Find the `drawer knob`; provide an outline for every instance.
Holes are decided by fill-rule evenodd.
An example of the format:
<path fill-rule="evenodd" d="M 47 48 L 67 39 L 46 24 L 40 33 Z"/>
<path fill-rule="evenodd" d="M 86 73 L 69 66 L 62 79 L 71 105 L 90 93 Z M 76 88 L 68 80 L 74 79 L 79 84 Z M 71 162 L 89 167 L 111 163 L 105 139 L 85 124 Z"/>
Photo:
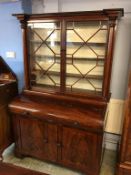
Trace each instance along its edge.
<path fill-rule="evenodd" d="M 48 143 L 48 140 L 47 139 L 43 139 L 44 144 L 45 143 Z"/>
<path fill-rule="evenodd" d="M 74 124 L 76 127 L 79 123 L 75 121 Z"/>
<path fill-rule="evenodd" d="M 6 93 L 9 93 L 10 91 L 10 89 L 6 89 Z"/>
<path fill-rule="evenodd" d="M 57 147 L 62 147 L 62 144 L 61 143 L 57 143 Z"/>
<path fill-rule="evenodd" d="M 52 119 L 48 119 L 48 122 L 51 123 L 54 121 Z"/>

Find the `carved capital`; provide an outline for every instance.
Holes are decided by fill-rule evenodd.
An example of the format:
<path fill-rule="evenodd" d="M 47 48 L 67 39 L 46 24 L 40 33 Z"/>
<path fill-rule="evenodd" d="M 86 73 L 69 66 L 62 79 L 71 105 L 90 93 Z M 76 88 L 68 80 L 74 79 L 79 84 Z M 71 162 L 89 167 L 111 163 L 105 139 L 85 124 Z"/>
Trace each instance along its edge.
<path fill-rule="evenodd" d="M 21 20 L 20 23 L 21 23 L 21 27 L 22 29 L 26 29 L 27 25 L 27 21 L 25 20 Z"/>
<path fill-rule="evenodd" d="M 13 14 L 13 16 L 16 16 L 18 20 L 19 20 L 21 24 L 21 28 L 24 29 L 27 27 L 27 22 L 29 19 L 29 15 L 27 14 Z"/>
<path fill-rule="evenodd" d="M 109 23 L 110 28 L 111 27 L 115 27 L 116 23 L 116 20 L 110 20 Z"/>

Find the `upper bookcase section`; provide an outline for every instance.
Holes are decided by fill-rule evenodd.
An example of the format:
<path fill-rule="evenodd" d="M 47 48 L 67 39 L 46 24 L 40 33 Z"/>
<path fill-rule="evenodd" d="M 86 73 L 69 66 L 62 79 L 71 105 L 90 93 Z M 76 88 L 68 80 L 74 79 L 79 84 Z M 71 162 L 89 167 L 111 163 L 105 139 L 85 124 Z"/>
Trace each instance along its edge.
<path fill-rule="evenodd" d="M 78 12 L 55 13 L 41 14 L 14 14 L 20 21 L 23 32 L 24 57 L 25 71 L 25 89 L 31 91 L 37 91 L 43 93 L 54 94 L 68 96 L 72 96 L 82 98 L 89 98 L 102 99 L 106 101 L 109 99 L 110 93 L 110 83 L 114 41 L 115 32 L 116 20 L 123 16 L 124 12 L 123 9 L 107 9 L 100 11 Z"/>

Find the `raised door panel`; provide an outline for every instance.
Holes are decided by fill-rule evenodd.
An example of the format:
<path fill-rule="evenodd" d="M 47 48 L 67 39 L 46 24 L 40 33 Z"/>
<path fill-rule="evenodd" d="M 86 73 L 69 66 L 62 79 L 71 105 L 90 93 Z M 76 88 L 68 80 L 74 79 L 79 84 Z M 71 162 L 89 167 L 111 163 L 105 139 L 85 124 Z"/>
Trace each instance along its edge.
<path fill-rule="evenodd" d="M 126 137 L 128 138 L 127 141 L 130 145 L 131 143 L 131 117 L 129 113 L 128 117 L 129 115 L 129 118 L 127 118 L 128 123 L 127 124 L 127 130 L 128 128 L 127 132 L 127 136 Z"/>
<path fill-rule="evenodd" d="M 20 120 L 21 138 L 21 144 L 22 152 L 23 154 L 39 158 L 41 159 L 50 160 L 54 162 L 56 162 L 57 158 L 57 148 L 56 144 L 57 140 L 57 128 L 56 126 L 52 124 L 48 124 L 44 122 L 38 120 L 32 119 L 27 119 L 21 118 Z"/>
<path fill-rule="evenodd" d="M 101 150 L 98 149 L 100 148 L 99 145 L 98 137 L 96 134 L 88 133 L 88 132 L 77 129 L 64 127 L 63 130 L 63 134 L 62 153 L 62 161 L 64 165 L 69 165 L 67 166 L 78 168 L 76 169 L 81 170 L 90 174 L 98 172 L 99 168 L 98 162 L 100 162 L 100 158 L 99 154 L 101 154 Z"/>
<path fill-rule="evenodd" d="M 42 173 L 32 170 L 31 170 L 27 168 L 25 168 L 18 166 L 7 163 L 0 162 L 0 174 L 3 175 L 50 175 L 48 174 Z"/>

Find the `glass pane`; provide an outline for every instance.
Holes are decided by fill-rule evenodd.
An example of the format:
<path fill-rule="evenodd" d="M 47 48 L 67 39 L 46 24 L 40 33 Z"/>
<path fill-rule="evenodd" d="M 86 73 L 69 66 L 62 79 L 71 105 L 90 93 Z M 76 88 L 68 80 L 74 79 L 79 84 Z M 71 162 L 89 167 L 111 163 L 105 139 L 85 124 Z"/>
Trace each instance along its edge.
<path fill-rule="evenodd" d="M 28 29 L 29 33 L 28 38 L 28 42 L 30 53 L 29 52 L 30 64 L 30 81 L 31 87 L 41 87 L 44 89 L 59 90 L 60 84 L 60 49 L 60 23 L 56 22 L 41 22 L 37 21 L 39 22 L 29 22 L 28 25 Z"/>
<path fill-rule="evenodd" d="M 66 63 L 66 89 L 67 91 L 76 92 L 88 92 L 101 94 L 102 90 L 103 79 L 104 67 L 104 61 L 106 56 L 106 52 L 108 33 L 108 23 L 104 21 L 83 21 L 81 22 L 68 22 L 67 25 L 67 40 Z"/>

